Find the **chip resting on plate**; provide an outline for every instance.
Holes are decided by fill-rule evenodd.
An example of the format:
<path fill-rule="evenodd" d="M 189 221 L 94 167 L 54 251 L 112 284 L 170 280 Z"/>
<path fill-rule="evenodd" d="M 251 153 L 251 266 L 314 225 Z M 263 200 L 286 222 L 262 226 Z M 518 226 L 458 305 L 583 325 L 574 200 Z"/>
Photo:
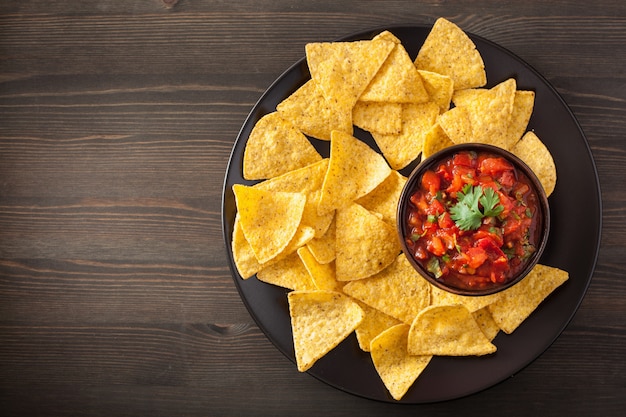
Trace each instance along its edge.
<path fill-rule="evenodd" d="M 534 132 L 529 131 L 511 148 L 511 152 L 524 161 L 532 170 L 536 175 L 548 196 L 551 195 L 555 188 L 557 178 L 556 167 L 552 156 L 547 148 Z"/>
<path fill-rule="evenodd" d="M 455 24 L 443 18 L 438 18 L 421 48 L 415 61 L 416 67 L 420 70 L 430 71 L 448 76 L 453 80 L 455 89 L 462 89 L 480 87 L 486 84 L 486 76 L 483 60 L 475 45 L 465 32 Z"/>
<path fill-rule="evenodd" d="M 306 372 L 315 362 L 342 342 L 347 336 L 353 332 L 363 319 L 363 311 L 356 302 L 340 292 L 324 291 L 293 291 L 288 294 L 289 309 L 297 367 L 300 372 Z"/>
<path fill-rule="evenodd" d="M 322 187 L 322 193 L 318 207 L 318 213 L 322 215 L 347 206 L 357 199 L 367 194 L 384 181 L 391 172 L 391 169 L 383 157 L 365 143 L 354 137 L 343 132 L 333 131 L 331 137 L 330 162 Z"/>
<path fill-rule="evenodd" d="M 398 103 L 384 102 L 370 102 L 358 101 L 354 107 L 352 115 L 354 124 L 362 129 L 373 133 L 386 134 L 397 134 L 401 132 L 402 128 L 402 104 Z"/>
<path fill-rule="evenodd" d="M 412 267 L 404 255 L 400 254 L 395 259 L 393 264 L 370 278 L 349 282 L 344 288 L 344 292 L 352 297 L 365 303 L 407 324 L 411 324 L 418 313 L 430 305 L 430 291 L 428 282 L 420 276 Z"/>
<path fill-rule="evenodd" d="M 336 277 L 338 281 L 348 281 L 357 280 L 371 276 L 383 270 L 393 262 L 400 251 L 400 245 L 395 227 L 391 226 L 375 214 L 355 203 L 354 203 L 347 207 L 338 210 L 336 216 Z"/>
<path fill-rule="evenodd" d="M 243 158 L 243 178 L 250 180 L 265 179 L 275 177 L 295 169 L 300 168 L 323 159 L 305 135 L 290 122 L 281 117 L 279 113 L 273 112 L 262 117 L 255 125 L 246 143 Z"/>
<path fill-rule="evenodd" d="M 290 121 L 305 134 L 321 140 L 329 141 L 333 130 L 343 131 L 349 134 L 353 134 L 353 128 L 352 115 L 344 111 L 342 112 L 338 111 L 324 96 L 314 80 L 310 80 L 277 105 L 277 111 L 284 118 Z"/>
<path fill-rule="evenodd" d="M 239 184 L 234 184 L 233 189 L 241 228 L 246 239 L 250 245 L 259 263 L 267 262 L 278 255 L 284 250 L 295 235 L 300 224 L 306 201 L 306 196 L 301 193 L 273 192 L 262 190 L 252 187 Z"/>
<path fill-rule="evenodd" d="M 335 266 L 333 262 L 323 264 L 317 261 L 307 246 L 303 246 L 296 251 L 310 277 L 316 289 L 334 291 L 340 291 L 343 284 L 336 280 Z"/>
<path fill-rule="evenodd" d="M 454 89 L 454 84 L 451 78 L 448 76 L 429 71 L 421 70 L 417 70 L 423 80 L 423 83 L 429 95 L 431 101 L 437 104 L 440 109 L 440 114 L 450 109 L 450 105 Z"/>
<path fill-rule="evenodd" d="M 473 317 L 479 326 L 486 338 L 491 342 L 496 337 L 500 330 L 499 326 L 497 324 L 489 311 L 488 307 L 484 307 L 479 310 L 472 312 Z"/>
<path fill-rule="evenodd" d="M 363 351 L 370 352 L 370 343 L 374 338 L 387 329 L 401 323 L 402 322 L 364 303 L 357 300 L 359 305 L 365 313 L 362 321 L 356 329 L 355 332 L 359 346 Z"/>
<path fill-rule="evenodd" d="M 313 290 L 317 289 L 306 268 L 297 253 L 294 252 L 283 259 L 276 262 L 260 270 L 257 274 L 257 280 L 270 284 L 293 290 Z"/>
<path fill-rule="evenodd" d="M 335 260 L 336 254 L 336 223 L 333 211 L 333 218 L 326 232 L 323 236 L 314 238 L 307 243 L 307 246 L 314 257 L 320 264 L 326 264 Z"/>
<path fill-rule="evenodd" d="M 450 139 L 439 123 L 435 123 L 426 133 L 424 136 L 424 141 L 422 153 L 422 159 L 426 159 L 437 152 L 455 144 Z"/>
<path fill-rule="evenodd" d="M 383 220 L 394 226 L 396 225 L 397 207 L 402 190 L 408 179 L 393 169 L 389 176 L 371 192 L 357 200 L 356 202 L 368 210 L 383 215 Z"/>
<path fill-rule="evenodd" d="M 484 355 L 496 352 L 496 347 L 488 340 L 471 314 L 463 305 L 442 305 L 428 307 L 420 312 L 411 325 L 408 340 L 408 350 L 410 354 L 419 355 L 461 356 Z"/>
<path fill-rule="evenodd" d="M 422 356 L 410 355 L 407 350 L 407 344 L 409 329 L 409 325 L 403 324 L 399 324 L 384 331 L 373 340 L 370 345 L 372 360 L 377 371 L 392 397 L 396 400 L 401 399 L 430 362 L 432 356 L 428 355 Z"/>
<path fill-rule="evenodd" d="M 542 302 L 548 296 L 558 287 L 568 280 L 569 276 L 568 272 L 556 268 L 538 264 L 533 269 L 526 277 L 517 284 L 501 292 L 498 300 L 488 306 L 488 308 L 494 320 L 503 331 L 508 334 L 512 333 Z"/>

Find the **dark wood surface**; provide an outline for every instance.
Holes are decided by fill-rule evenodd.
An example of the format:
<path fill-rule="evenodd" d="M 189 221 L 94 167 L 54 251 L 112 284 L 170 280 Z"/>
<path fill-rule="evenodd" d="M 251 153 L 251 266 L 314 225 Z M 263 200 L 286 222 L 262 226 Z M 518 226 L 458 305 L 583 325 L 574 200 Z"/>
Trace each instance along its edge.
<path fill-rule="evenodd" d="M 0 2 L 0 416 L 214 416 L 463 415 L 618 416 L 626 409 L 626 92 L 626 7 L 623 1 L 422 1 L 201 1 L 197 0 L 91 1 L 22 0 Z M 346 394 L 296 370 L 255 325 L 239 297 L 228 266 L 221 228 L 222 184 L 232 145 L 250 109 L 273 80 L 303 55 L 306 42 L 335 39 L 353 32 L 390 24 L 431 24 L 437 16 L 449 17 L 466 30 L 495 41 L 530 63 L 556 87 L 576 116 L 586 134 L 596 162 L 603 195 L 603 228 L 600 254 L 591 285 L 576 315 L 561 336 L 543 355 L 513 377 L 481 393 L 443 403 L 409 406 L 380 403 Z"/>

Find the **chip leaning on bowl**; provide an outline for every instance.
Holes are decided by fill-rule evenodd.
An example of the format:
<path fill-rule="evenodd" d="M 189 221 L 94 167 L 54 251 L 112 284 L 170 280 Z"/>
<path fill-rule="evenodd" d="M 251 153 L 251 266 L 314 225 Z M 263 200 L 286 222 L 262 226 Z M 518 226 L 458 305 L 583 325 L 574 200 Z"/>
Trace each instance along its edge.
<path fill-rule="evenodd" d="M 371 354 L 373 364 L 393 399 L 401 400 L 434 356 L 465 356 L 492 355 L 498 348 L 491 342 L 500 331 L 511 334 L 552 291 L 568 279 L 568 273 L 546 265 L 537 265 L 520 283 L 497 294 L 475 297 L 447 293 L 427 282 L 406 262 L 396 231 L 398 201 L 407 179 L 399 170 L 454 144 L 471 142 L 488 143 L 511 151 L 532 168 L 548 196 L 555 189 L 556 169 L 550 153 L 535 133 L 526 131 L 534 103 L 534 92 L 517 90 L 515 79 L 499 80 L 493 88 L 485 88 L 487 80 L 482 57 L 469 37 L 455 24 L 440 17 L 413 61 L 398 38 L 386 30 L 370 40 L 306 44 L 306 57 L 312 78 L 277 105 L 276 111 L 258 121 L 246 145 L 243 164 L 244 179 L 259 181 L 253 185 L 236 184 L 233 188 L 237 209 L 231 246 L 236 267 L 242 279 L 256 278 L 287 289 L 297 369 L 304 372 L 355 331 L 362 350 Z M 381 153 L 353 135 L 355 125 L 371 134 Z M 329 156 L 320 155 L 312 144 L 314 140 L 330 141 Z"/>

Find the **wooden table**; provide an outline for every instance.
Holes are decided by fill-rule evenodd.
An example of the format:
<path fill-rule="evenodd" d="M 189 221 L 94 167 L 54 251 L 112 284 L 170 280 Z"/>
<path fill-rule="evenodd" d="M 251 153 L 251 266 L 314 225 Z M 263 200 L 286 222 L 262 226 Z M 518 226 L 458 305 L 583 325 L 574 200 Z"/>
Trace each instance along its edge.
<path fill-rule="evenodd" d="M 410 1 L 342 2 L 147 0 L 141 2 L 24 0 L 0 3 L 0 414 L 4 416 L 67 415 L 111 416 L 336 415 L 386 416 L 399 415 L 618 416 L 626 409 L 626 192 L 626 7 L 621 0 L 550 2 L 414 2 Z M 376 402 L 347 394 L 296 370 L 255 325 L 238 294 L 229 269 L 221 226 L 222 184 L 232 145 L 250 109 L 273 80 L 303 55 L 306 42 L 332 40 L 356 31 L 392 24 L 431 24 L 439 15 L 449 18 L 466 30 L 501 44 L 535 67 L 558 89 L 585 131 L 597 165 L 603 196 L 603 230 L 598 264 L 586 296 L 569 326 L 546 352 L 521 372 L 486 391 L 448 402 L 406 406 Z"/>

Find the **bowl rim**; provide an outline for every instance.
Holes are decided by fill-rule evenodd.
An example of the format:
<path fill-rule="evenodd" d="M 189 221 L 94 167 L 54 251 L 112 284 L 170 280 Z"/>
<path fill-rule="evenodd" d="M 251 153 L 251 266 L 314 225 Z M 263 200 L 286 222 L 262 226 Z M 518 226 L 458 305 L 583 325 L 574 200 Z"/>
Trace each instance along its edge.
<path fill-rule="evenodd" d="M 509 288 L 523 280 L 531 271 L 539 261 L 547 245 L 550 232 L 550 209 L 547 195 L 539 179 L 532 169 L 522 160 L 508 150 L 492 145 L 483 143 L 469 142 L 471 143 L 456 144 L 438 151 L 421 161 L 412 171 L 407 178 L 399 197 L 396 214 L 396 226 L 403 254 L 415 270 L 430 283 L 440 289 L 453 294 L 464 296 L 483 296 L 497 293 Z M 449 157 L 460 151 L 490 152 L 504 157 L 511 162 L 528 177 L 536 194 L 542 217 L 541 233 L 538 242 L 537 249 L 529 259 L 524 267 L 514 278 L 503 284 L 480 290 L 465 289 L 447 285 L 428 273 L 422 266 L 409 252 L 405 238 L 404 218 L 408 207 L 407 202 L 424 170 L 441 160 Z"/>

